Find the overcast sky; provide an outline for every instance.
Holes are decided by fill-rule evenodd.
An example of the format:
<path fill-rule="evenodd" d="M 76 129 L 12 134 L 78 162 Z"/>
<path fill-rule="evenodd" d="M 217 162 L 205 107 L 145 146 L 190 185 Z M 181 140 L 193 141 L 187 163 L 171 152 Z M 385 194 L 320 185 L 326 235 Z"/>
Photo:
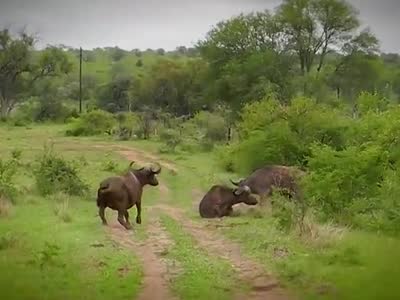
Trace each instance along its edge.
<path fill-rule="evenodd" d="M 96 47 L 115 46 L 126 49 L 164 48 L 170 50 L 179 45 L 192 46 L 198 39 L 202 38 L 211 27 L 219 21 L 239 13 L 276 7 L 281 1 L 277 0 L 141 0 L 0 0 L 0 27 L 21 28 L 24 24 L 32 32 L 39 34 L 40 45 L 53 44 L 63 44 L 75 47 L 81 46 L 87 49 Z M 382 49 L 387 52 L 400 52 L 400 0 L 349 0 L 360 12 L 360 16 L 365 25 L 369 25 L 373 32 L 377 35 L 381 42 Z"/>

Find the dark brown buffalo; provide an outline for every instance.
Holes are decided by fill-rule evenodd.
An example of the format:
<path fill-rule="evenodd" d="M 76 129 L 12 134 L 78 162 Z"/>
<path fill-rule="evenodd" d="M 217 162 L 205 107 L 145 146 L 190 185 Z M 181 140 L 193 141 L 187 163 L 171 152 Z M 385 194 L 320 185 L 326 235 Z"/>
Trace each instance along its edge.
<path fill-rule="evenodd" d="M 141 225 L 141 199 L 144 185 L 156 186 L 159 184 L 156 175 L 161 172 L 161 166 L 144 167 L 137 169 L 131 169 L 134 162 L 130 162 L 129 169 L 124 175 L 110 177 L 102 181 L 98 189 L 97 201 L 97 205 L 99 208 L 99 215 L 104 225 L 108 225 L 105 216 L 105 208 L 109 207 L 114 210 L 118 211 L 118 222 L 127 229 L 131 229 L 132 227 L 129 221 L 129 216 L 128 209 L 136 205 L 137 210 L 136 223 Z"/>
<path fill-rule="evenodd" d="M 244 186 L 237 188 L 231 188 L 219 185 L 214 185 L 204 196 L 199 205 L 199 213 L 202 218 L 214 218 L 218 217 L 229 216 L 232 212 L 232 206 L 239 203 L 244 203 L 250 205 L 255 205 L 258 203 L 256 198 L 252 195 L 251 195 L 249 187 Z"/>
<path fill-rule="evenodd" d="M 304 172 L 294 167 L 275 165 L 270 165 L 255 170 L 246 178 L 237 181 L 229 180 L 235 185 L 239 187 L 244 186 L 248 186 L 252 193 L 259 195 L 263 200 L 272 194 L 274 188 L 278 188 L 285 194 L 291 198 L 293 197 L 299 199 L 300 193 L 298 183 L 299 177 L 304 175 Z"/>

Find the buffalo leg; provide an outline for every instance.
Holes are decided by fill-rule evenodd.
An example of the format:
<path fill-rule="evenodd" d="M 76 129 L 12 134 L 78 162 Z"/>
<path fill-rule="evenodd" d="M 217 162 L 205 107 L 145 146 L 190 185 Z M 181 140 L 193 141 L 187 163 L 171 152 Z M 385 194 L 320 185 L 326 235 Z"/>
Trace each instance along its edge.
<path fill-rule="evenodd" d="M 129 221 L 129 212 L 126 210 L 124 215 L 125 217 L 126 223 L 129 224 L 127 225 L 131 227 L 131 225 Z"/>
<path fill-rule="evenodd" d="M 124 218 L 125 216 L 125 211 L 118 211 L 118 220 L 121 225 L 125 228 L 128 229 L 128 230 L 132 228 L 130 224 L 126 222 Z"/>
<path fill-rule="evenodd" d="M 216 215 L 218 218 L 222 218 L 222 217 L 226 216 L 227 211 L 226 210 L 226 209 L 218 205 L 215 208 Z"/>
<path fill-rule="evenodd" d="M 232 207 L 228 207 L 230 208 L 227 208 L 227 214 L 225 215 L 229 216 L 232 216 L 233 212 L 233 208 Z"/>
<path fill-rule="evenodd" d="M 102 221 L 103 226 L 104 225 L 107 225 L 107 222 L 105 218 L 105 207 L 101 206 L 99 208 L 99 215 Z"/>
<path fill-rule="evenodd" d="M 141 224 L 141 202 L 137 202 L 136 204 L 137 212 L 136 222 L 137 224 Z"/>

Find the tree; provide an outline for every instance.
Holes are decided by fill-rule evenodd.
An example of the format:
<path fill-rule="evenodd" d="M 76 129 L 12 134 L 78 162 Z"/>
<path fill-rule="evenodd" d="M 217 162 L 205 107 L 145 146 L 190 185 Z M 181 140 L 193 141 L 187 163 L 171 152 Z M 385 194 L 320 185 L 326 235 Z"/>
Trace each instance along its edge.
<path fill-rule="evenodd" d="M 109 49 L 110 53 L 110 55 L 113 61 L 116 62 L 120 61 L 126 54 L 126 50 L 125 52 L 124 50 L 119 48 L 120 47 L 117 47 Z"/>
<path fill-rule="evenodd" d="M 132 77 L 128 76 L 120 75 L 122 76 L 115 76 L 110 83 L 107 84 L 100 88 L 98 94 L 98 103 L 101 108 L 110 112 L 114 113 L 116 112 L 129 111 L 130 107 L 130 100 L 129 93 L 131 85 L 133 81 Z"/>
<path fill-rule="evenodd" d="M 378 85 L 383 77 L 384 69 L 383 62 L 378 55 L 379 51 L 379 43 L 375 36 L 368 30 L 363 30 L 361 33 L 354 37 L 344 45 L 342 49 L 343 53 L 336 62 L 336 66 L 330 81 L 331 85 L 336 88 L 338 96 L 342 94 L 350 100 L 354 100 L 358 95 L 361 90 L 373 92 L 380 88 Z"/>
<path fill-rule="evenodd" d="M 165 55 L 165 50 L 162 48 L 160 48 L 156 50 L 156 52 L 157 54 L 162 56 Z"/>
<path fill-rule="evenodd" d="M 143 62 L 142 59 L 138 59 L 136 63 L 137 68 L 138 67 L 142 67 L 143 66 Z"/>
<path fill-rule="evenodd" d="M 340 48 L 351 38 L 354 31 L 359 27 L 359 23 L 355 9 L 348 3 L 344 0 L 285 0 L 282 5 L 278 8 L 277 13 L 287 35 L 289 44 L 298 58 L 302 74 L 310 72 L 316 58 L 319 56 L 319 60 L 317 70 L 320 71 L 322 69 L 326 55 L 332 48 Z"/>
<path fill-rule="evenodd" d="M 267 11 L 247 15 L 241 14 L 228 20 L 220 22 L 208 33 L 205 40 L 199 42 L 198 45 L 201 55 L 209 61 L 211 67 L 218 73 L 226 63 L 233 59 L 241 59 L 255 52 L 270 50 L 281 52 L 284 48 L 282 32 L 280 26 L 275 17 Z"/>
<path fill-rule="evenodd" d="M 36 81 L 46 77 L 53 77 L 70 71 L 72 66 L 68 60 L 68 58 L 63 51 L 55 47 L 49 47 L 43 51 L 38 55 L 33 55 L 35 41 L 33 37 L 23 32 L 16 37 L 12 36 L 9 30 L 5 29 L 0 32 L 0 118 L 6 118 L 18 102 L 24 97 L 24 93 L 30 89 Z"/>

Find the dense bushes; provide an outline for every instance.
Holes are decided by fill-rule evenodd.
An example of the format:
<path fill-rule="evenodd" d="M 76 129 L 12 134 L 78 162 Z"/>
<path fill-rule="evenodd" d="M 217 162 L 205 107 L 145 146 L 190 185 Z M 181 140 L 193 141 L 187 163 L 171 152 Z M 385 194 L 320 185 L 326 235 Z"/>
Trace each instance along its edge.
<path fill-rule="evenodd" d="M 246 174 L 255 168 L 268 164 L 298 165 L 304 167 L 309 171 L 302 183 L 307 204 L 322 221 L 332 220 L 338 223 L 388 231 L 399 231 L 400 209 L 399 190 L 400 136 L 400 107 L 392 105 L 384 98 L 374 94 L 362 93 L 357 99 L 354 107 L 332 107 L 304 97 L 293 99 L 289 105 L 282 105 L 271 97 L 248 105 L 244 108 L 238 128 L 240 141 L 227 147 L 219 148 L 220 161 L 227 170 L 232 170 Z"/>
<path fill-rule="evenodd" d="M 14 177 L 16 176 L 18 170 L 19 162 L 19 155 L 17 152 L 13 152 L 12 158 L 8 159 L 9 160 L 0 159 L 0 199 L 3 199 L 3 201 L 9 201 L 14 202 L 18 191 L 17 187 L 14 181 Z"/>
<path fill-rule="evenodd" d="M 88 187 L 79 176 L 77 168 L 72 162 L 67 161 L 61 157 L 58 156 L 53 152 L 52 147 L 45 147 L 45 148 L 42 154 L 38 159 L 38 164 L 35 169 L 34 172 L 37 189 L 41 195 L 49 195 L 58 192 L 62 192 L 71 195 L 82 196 L 88 191 Z"/>
<path fill-rule="evenodd" d="M 94 110 L 90 112 L 85 114 L 84 114 L 79 118 L 73 121 L 71 128 L 67 131 L 67 135 L 74 136 L 87 136 L 103 134 L 111 131 L 116 124 L 116 120 L 112 114 L 101 110 Z"/>

